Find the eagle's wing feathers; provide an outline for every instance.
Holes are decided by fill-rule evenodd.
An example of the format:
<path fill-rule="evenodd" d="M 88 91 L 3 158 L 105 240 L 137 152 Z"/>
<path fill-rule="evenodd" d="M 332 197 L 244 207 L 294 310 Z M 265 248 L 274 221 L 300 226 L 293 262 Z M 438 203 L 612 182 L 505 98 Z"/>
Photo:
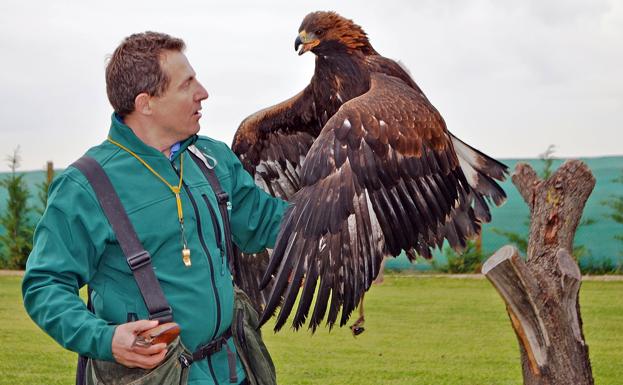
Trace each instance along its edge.
<path fill-rule="evenodd" d="M 342 310 L 340 325 L 344 324 L 378 273 L 383 257 L 387 255 L 397 256 L 402 250 L 415 251 L 421 255 L 430 256 L 430 247 L 440 247 L 445 237 L 457 249 L 465 245 L 465 239 L 479 232 L 480 224 L 471 207 L 470 187 L 462 171 L 449 134 L 441 117 L 424 96 L 397 78 L 381 74 L 372 74 L 370 91 L 345 103 L 327 123 L 311 147 L 301 171 L 301 190 L 291 198 L 293 204 L 287 212 L 265 276 L 265 283 L 274 275 L 275 281 L 261 322 L 266 321 L 280 304 L 281 308 L 274 330 L 280 329 L 286 321 L 301 290 L 300 300 L 293 322 L 295 328 L 302 326 L 308 316 L 314 295 L 316 299 L 309 327 L 315 330 L 328 311 L 327 323 L 332 327 Z"/>
<path fill-rule="evenodd" d="M 471 188 L 470 199 L 473 203 L 476 217 L 483 222 L 489 222 L 491 217 L 487 201 L 491 201 L 499 206 L 505 201 L 506 197 L 505 193 L 495 180 L 502 181 L 507 177 L 508 169 L 505 165 L 468 145 L 450 133 L 453 145 L 463 171 Z M 423 92 L 411 77 L 408 70 L 401 63 L 379 55 L 370 55 L 365 58 L 367 64 L 372 71 L 388 74 L 399 78 L 425 98 Z"/>
<path fill-rule="evenodd" d="M 233 139 L 232 149 L 236 154 L 245 168 L 254 178 L 256 184 L 271 195 L 287 200 L 300 189 L 300 169 L 307 153 L 321 127 L 315 118 L 314 103 L 309 86 L 295 96 L 274 106 L 259 111 L 246 118 L 240 125 Z M 236 249 L 237 259 L 240 263 L 236 279 L 237 283 L 249 296 L 255 308 L 260 312 L 265 308 L 266 296 L 272 287 L 270 282 L 265 283 L 260 290 L 259 281 L 264 274 L 269 260 L 269 250 L 254 254 L 245 254 Z"/>
<path fill-rule="evenodd" d="M 271 107 L 261 110 L 246 118 L 240 125 L 234 137 L 232 148 L 241 161 L 246 170 L 254 177 L 256 184 L 272 195 L 288 200 L 300 187 L 300 168 L 308 151 L 321 127 L 315 116 L 315 107 L 310 86 L 290 99 Z"/>

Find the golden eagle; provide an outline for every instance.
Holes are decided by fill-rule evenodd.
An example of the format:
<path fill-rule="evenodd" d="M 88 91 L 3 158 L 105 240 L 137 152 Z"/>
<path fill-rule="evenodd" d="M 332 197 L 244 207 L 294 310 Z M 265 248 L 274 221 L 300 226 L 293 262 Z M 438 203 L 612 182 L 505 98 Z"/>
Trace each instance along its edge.
<path fill-rule="evenodd" d="M 284 217 L 278 238 L 261 285 L 273 284 L 260 322 L 265 323 L 281 305 L 275 326 L 276 331 L 283 327 L 301 291 L 293 323 L 294 328 L 300 328 L 309 316 L 309 327 L 314 331 L 328 312 L 327 322 L 331 328 L 337 320 L 341 309 L 340 326 L 344 325 L 374 279 L 385 256 L 397 256 L 404 250 L 411 261 L 417 254 L 431 258 L 431 248 L 440 248 L 445 239 L 456 250 L 464 249 L 466 240 L 480 233 L 481 223 L 490 221 L 489 202 L 500 205 L 507 197 L 495 180 L 504 180 L 507 170 L 506 166 L 464 143 L 449 133 L 442 117 L 411 77 L 398 63 L 376 53 L 362 27 L 334 12 L 312 12 L 303 19 L 294 45 L 300 55 L 310 51 L 316 55 L 314 74 L 309 85 L 294 97 L 251 115 L 242 122 L 235 135 L 232 147 L 246 169 L 260 186 L 273 195 L 293 202 Z M 309 312 L 315 296 L 315 305 L 310 317 Z"/>

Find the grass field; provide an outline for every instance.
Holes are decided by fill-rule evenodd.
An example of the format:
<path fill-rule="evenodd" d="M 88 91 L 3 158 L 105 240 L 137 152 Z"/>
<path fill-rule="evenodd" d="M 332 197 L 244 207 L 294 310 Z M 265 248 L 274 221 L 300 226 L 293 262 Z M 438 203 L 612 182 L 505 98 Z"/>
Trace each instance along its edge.
<path fill-rule="evenodd" d="M 280 385 L 412 385 L 417 384 L 446 385 L 522 385 L 517 342 L 500 297 L 485 279 L 472 279 L 389 276 L 383 285 L 374 287 L 366 299 L 366 332 L 354 339 L 347 328 L 329 331 L 324 328 L 312 336 L 306 331 L 296 333 L 285 331 L 275 334 L 266 327 L 265 337 L 276 363 Z M 76 355 L 63 350 L 32 323 L 22 308 L 19 276 L 0 277 L 0 385 L 36 385 L 73 384 Z M 585 334 L 589 347 L 596 385 L 623 385 L 623 282 L 585 281 L 581 290 L 581 307 Z"/>

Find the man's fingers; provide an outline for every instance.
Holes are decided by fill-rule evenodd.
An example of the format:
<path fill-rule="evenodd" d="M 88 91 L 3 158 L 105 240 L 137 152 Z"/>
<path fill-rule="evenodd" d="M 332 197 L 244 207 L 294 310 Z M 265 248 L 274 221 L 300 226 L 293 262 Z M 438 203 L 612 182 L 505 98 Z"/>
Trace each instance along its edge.
<path fill-rule="evenodd" d="M 128 367 L 136 367 L 144 369 L 152 369 L 159 365 L 162 362 L 166 355 L 167 351 L 165 350 L 153 355 L 144 355 L 132 352 L 126 352 L 124 359 L 125 362 L 122 362 L 122 364 Z"/>
<path fill-rule="evenodd" d="M 138 320 L 140 321 L 131 322 L 124 324 L 128 327 L 136 334 L 140 333 L 146 330 L 148 330 L 154 328 L 159 325 L 158 321 L 154 320 Z"/>
<path fill-rule="evenodd" d="M 136 338 L 136 335 L 146 330 L 152 329 L 158 325 L 158 321 L 144 320 L 139 320 L 141 321 L 132 322 L 119 325 L 115 328 L 113 339 L 113 348 L 115 348 L 115 345 L 120 346 L 124 346 L 129 348 L 133 345 Z"/>
<path fill-rule="evenodd" d="M 146 347 L 138 345 L 133 346 L 130 350 L 134 352 L 141 355 L 152 355 L 157 354 L 164 350 L 166 351 L 167 345 L 168 344 L 162 343 L 158 343 L 160 344 L 150 345 Z"/>
<path fill-rule="evenodd" d="M 166 344 L 161 343 L 151 346 L 139 346 L 134 344 L 137 334 L 156 327 L 159 321 L 141 320 L 139 321 L 122 324 L 117 326 L 113 335 L 112 344 L 112 352 L 116 361 L 128 367 L 139 367 L 145 369 L 151 369 L 158 365 L 164 358 L 166 354 Z"/>

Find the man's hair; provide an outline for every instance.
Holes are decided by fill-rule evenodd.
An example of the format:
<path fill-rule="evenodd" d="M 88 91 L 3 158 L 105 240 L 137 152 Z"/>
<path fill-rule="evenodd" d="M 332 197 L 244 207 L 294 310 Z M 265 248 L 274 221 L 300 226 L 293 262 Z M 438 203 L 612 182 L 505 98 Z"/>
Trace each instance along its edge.
<path fill-rule="evenodd" d="M 117 114 L 123 118 L 135 110 L 134 104 L 136 96 L 141 93 L 146 93 L 152 96 L 160 96 L 167 88 L 171 79 L 162 69 L 160 63 L 163 51 L 169 50 L 182 52 L 185 48 L 184 40 L 162 33 L 148 31 L 142 33 L 134 34 L 125 38 L 112 54 L 106 68 L 106 84 L 108 99 Z"/>

